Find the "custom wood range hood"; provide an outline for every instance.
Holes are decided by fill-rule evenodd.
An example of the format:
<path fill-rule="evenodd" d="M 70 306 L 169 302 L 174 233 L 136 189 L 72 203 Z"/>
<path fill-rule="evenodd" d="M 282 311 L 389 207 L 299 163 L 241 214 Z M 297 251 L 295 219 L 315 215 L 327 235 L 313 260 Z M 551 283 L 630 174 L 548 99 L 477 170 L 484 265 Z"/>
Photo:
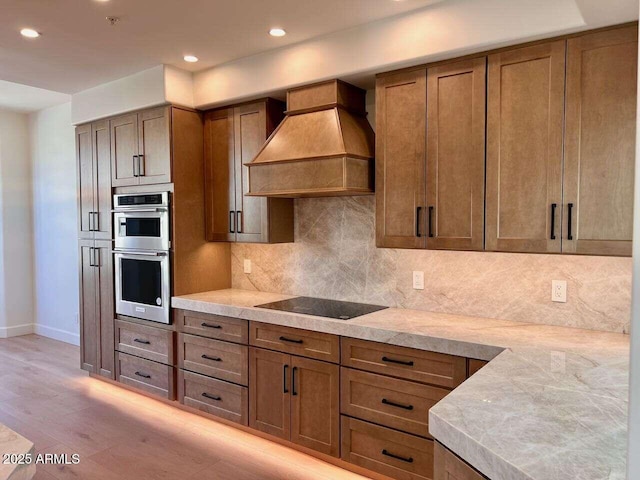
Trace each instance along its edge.
<path fill-rule="evenodd" d="M 302 197 L 365 195 L 374 193 L 374 133 L 366 118 L 365 103 L 365 91 L 337 79 L 312 85 L 297 88 L 287 91 L 287 111 L 284 119 L 252 161 L 246 164 L 249 168 L 249 195 L 256 196 L 297 198 Z"/>

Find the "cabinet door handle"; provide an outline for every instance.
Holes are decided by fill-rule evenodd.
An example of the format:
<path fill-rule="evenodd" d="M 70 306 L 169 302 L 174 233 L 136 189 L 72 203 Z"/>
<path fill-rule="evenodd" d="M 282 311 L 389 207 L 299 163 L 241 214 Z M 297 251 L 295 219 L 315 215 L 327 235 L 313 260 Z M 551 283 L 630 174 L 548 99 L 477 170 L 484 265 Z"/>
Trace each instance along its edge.
<path fill-rule="evenodd" d="M 419 206 L 417 207 L 416 208 L 416 218 L 415 233 L 416 237 L 420 237 L 422 236 L 420 230 L 420 215 L 422 208 L 423 207 Z"/>
<path fill-rule="evenodd" d="M 98 248 L 94 248 L 94 257 L 95 257 L 94 261 L 94 265 L 95 267 L 99 267 L 101 266 L 100 249 Z"/>
<path fill-rule="evenodd" d="M 287 370 L 289 366 L 286 363 L 283 367 L 283 393 L 288 393 L 289 391 L 287 387 Z"/>
<path fill-rule="evenodd" d="M 402 365 L 407 366 L 411 366 L 415 365 L 413 361 L 406 361 L 389 358 L 383 355 L 382 360 L 382 361 L 388 363 L 393 363 Z"/>
<path fill-rule="evenodd" d="M 229 232 L 231 233 L 235 233 L 235 215 L 233 211 L 230 211 L 229 214 Z"/>
<path fill-rule="evenodd" d="M 292 372 L 292 396 L 297 396 L 296 385 L 296 377 L 297 367 L 293 367 Z"/>
<path fill-rule="evenodd" d="M 243 233 L 242 218 L 242 211 L 236 211 L 236 227 L 237 233 Z"/>
<path fill-rule="evenodd" d="M 100 229 L 100 217 L 98 212 L 93 212 L 94 217 L 93 224 L 93 230 L 95 231 L 99 231 Z"/>
<path fill-rule="evenodd" d="M 88 215 L 88 226 L 89 224 L 88 230 L 90 231 L 94 231 L 93 224 L 93 212 L 89 212 Z"/>
<path fill-rule="evenodd" d="M 408 410 L 413 410 L 413 405 L 405 405 L 390 401 L 385 398 L 383 398 L 381 403 L 387 405 Z"/>
<path fill-rule="evenodd" d="M 555 230 L 555 220 L 557 204 L 552 202 L 551 207 L 551 226 L 550 230 L 551 230 L 550 237 L 551 241 L 556 239 Z"/>
<path fill-rule="evenodd" d="M 429 206 L 428 209 L 428 235 L 430 238 L 434 237 L 433 231 L 432 228 L 432 219 L 434 208 L 433 206 Z"/>
<path fill-rule="evenodd" d="M 205 354 L 202 354 L 201 357 L 202 358 L 206 360 L 214 361 L 219 362 L 220 362 L 223 360 L 219 357 L 212 357 Z"/>
<path fill-rule="evenodd" d="M 145 172 L 144 155 L 138 155 L 138 172 L 139 176 L 145 176 Z"/>
<path fill-rule="evenodd" d="M 138 165 L 138 157 L 137 155 L 133 155 L 132 159 L 133 163 L 133 175 L 134 177 L 138 177 L 139 176 L 138 171 L 139 166 Z"/>
<path fill-rule="evenodd" d="M 134 342 L 147 345 L 150 345 L 151 341 L 150 343 L 149 341 L 136 338 L 135 337 Z"/>
<path fill-rule="evenodd" d="M 399 460 L 409 463 L 413 463 L 413 458 L 411 457 L 405 457 L 401 456 L 391 453 L 385 449 L 383 449 L 381 453 L 386 456 Z"/>
<path fill-rule="evenodd" d="M 209 323 L 204 322 L 200 324 L 203 327 L 217 329 L 222 329 L 222 326 L 218 325 L 209 324 Z"/>
<path fill-rule="evenodd" d="M 204 392 L 203 394 L 202 392 L 202 397 L 203 397 L 216 401 L 220 401 L 223 399 L 219 396 L 216 396 L 208 394 L 209 393 Z"/>
<path fill-rule="evenodd" d="M 282 336 L 281 336 L 278 338 L 282 341 L 299 344 L 303 344 L 303 340 L 299 339 L 293 339 Z"/>
<path fill-rule="evenodd" d="M 90 247 L 89 250 L 89 265 L 90 267 L 94 267 L 95 266 L 94 261 L 94 247 Z"/>
<path fill-rule="evenodd" d="M 574 204 L 572 203 L 568 203 L 568 212 L 567 233 L 567 239 L 569 240 L 573 240 L 572 229 L 572 212 Z"/>
<path fill-rule="evenodd" d="M 149 375 L 142 373 L 138 371 L 136 371 L 135 374 L 136 375 L 143 378 L 150 379 L 151 377 L 151 375 Z"/>

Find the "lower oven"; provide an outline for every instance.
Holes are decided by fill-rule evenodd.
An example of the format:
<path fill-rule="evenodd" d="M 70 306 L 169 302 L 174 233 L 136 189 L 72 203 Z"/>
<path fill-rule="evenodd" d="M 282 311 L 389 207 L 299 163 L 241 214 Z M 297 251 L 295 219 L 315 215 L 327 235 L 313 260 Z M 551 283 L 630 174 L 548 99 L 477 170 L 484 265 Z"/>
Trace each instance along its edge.
<path fill-rule="evenodd" d="M 114 250 L 116 305 L 116 313 L 166 324 L 170 324 L 170 261 L 169 252 L 151 252 Z"/>

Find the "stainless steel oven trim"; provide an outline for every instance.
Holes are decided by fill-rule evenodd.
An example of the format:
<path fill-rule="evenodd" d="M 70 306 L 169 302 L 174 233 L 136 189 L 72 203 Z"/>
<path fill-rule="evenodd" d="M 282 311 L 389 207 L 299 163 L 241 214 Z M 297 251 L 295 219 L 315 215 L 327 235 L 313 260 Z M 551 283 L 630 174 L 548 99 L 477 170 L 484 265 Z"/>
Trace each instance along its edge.
<path fill-rule="evenodd" d="M 170 283 L 171 279 L 170 274 L 170 257 L 168 252 L 134 252 L 130 251 L 114 250 L 114 255 L 116 306 L 116 313 L 123 315 L 134 317 L 166 324 L 170 324 L 170 295 L 171 287 Z M 162 306 L 143 305 L 123 300 L 122 298 L 121 275 L 120 259 L 135 259 L 161 262 L 161 278 L 162 286 L 161 291 Z"/>
<path fill-rule="evenodd" d="M 143 209 L 154 208 L 167 208 L 169 205 L 169 192 L 148 192 L 150 193 L 128 194 L 114 194 L 113 199 L 114 211 L 126 211 Z M 147 196 L 154 195 L 161 195 L 161 204 L 145 205 L 128 205 L 118 206 L 118 198 L 125 197 L 136 196 L 139 195 Z"/>
<path fill-rule="evenodd" d="M 115 247 L 120 249 L 149 250 L 169 250 L 171 246 L 170 236 L 169 213 L 167 207 L 154 209 L 143 208 L 122 210 L 115 210 L 113 215 L 114 223 L 114 235 Z M 120 235 L 121 222 L 128 218 L 159 218 L 160 222 L 160 237 L 129 237 Z"/>

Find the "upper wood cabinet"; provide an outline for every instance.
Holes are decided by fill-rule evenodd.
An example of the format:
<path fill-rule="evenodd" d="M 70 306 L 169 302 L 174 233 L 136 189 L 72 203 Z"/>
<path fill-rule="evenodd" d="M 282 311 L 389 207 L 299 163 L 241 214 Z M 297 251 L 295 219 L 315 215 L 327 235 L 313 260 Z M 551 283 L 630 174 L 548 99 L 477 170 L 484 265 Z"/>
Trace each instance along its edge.
<path fill-rule="evenodd" d="M 171 107 L 166 106 L 147 110 L 137 113 L 123 115 L 110 120 L 111 142 L 112 187 L 168 183 L 171 182 Z"/>
<path fill-rule="evenodd" d="M 564 189 L 564 223 L 562 245 L 562 252 L 589 254 L 631 255 L 633 220 L 633 201 L 636 125 L 638 29 L 634 26 L 588 34 L 568 40 L 567 63 L 565 156 Z"/>
<path fill-rule="evenodd" d="M 76 128 L 76 146 L 79 211 L 78 225 L 80 238 L 108 240 L 112 238 L 111 206 L 112 202 L 109 124 L 106 120 L 83 125 Z"/>
<path fill-rule="evenodd" d="M 427 106 L 426 69 L 421 69 L 378 78 L 376 85 L 376 241 L 377 247 L 403 248 L 425 248 L 425 214 L 424 209 L 426 202 L 425 192 L 426 152 L 426 110 Z"/>
<path fill-rule="evenodd" d="M 272 99 L 267 99 L 258 102 L 206 112 L 205 121 L 205 182 L 207 237 L 210 241 L 230 241 L 264 243 L 293 242 L 293 199 L 252 197 L 246 195 L 249 190 L 249 169 L 244 165 L 253 159 L 282 118 L 284 107 L 283 103 Z"/>
<path fill-rule="evenodd" d="M 430 68 L 427 72 L 427 209 L 426 214 L 427 248 L 436 249 L 478 250 L 484 249 L 484 202 L 486 58 L 483 57 Z"/>
<path fill-rule="evenodd" d="M 562 177 L 565 64 L 565 41 L 561 40 L 489 55 L 488 64 L 487 137 L 486 180 L 486 250 L 526 252 L 560 252 L 562 233 Z"/>

